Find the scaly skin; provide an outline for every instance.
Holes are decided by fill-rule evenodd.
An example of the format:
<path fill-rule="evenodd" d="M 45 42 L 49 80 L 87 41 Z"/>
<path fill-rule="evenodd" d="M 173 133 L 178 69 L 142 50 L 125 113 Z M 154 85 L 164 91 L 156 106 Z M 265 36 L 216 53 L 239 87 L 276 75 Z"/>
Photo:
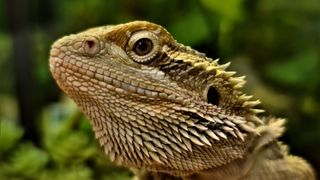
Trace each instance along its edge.
<path fill-rule="evenodd" d="M 219 65 L 217 60 L 210 59 L 203 54 L 176 42 L 170 34 L 162 27 L 152 23 L 141 21 L 131 23 L 93 28 L 80 33 L 64 37 L 55 42 L 50 53 L 50 69 L 54 78 L 59 86 L 79 107 L 89 118 L 96 137 L 111 160 L 123 166 L 139 169 L 136 178 L 147 179 L 268 179 L 315 179 L 312 168 L 302 159 L 288 154 L 285 146 L 276 140 L 284 131 L 283 125 L 285 121 L 281 119 L 271 118 L 259 118 L 257 114 L 264 111 L 255 108 L 260 102 L 242 93 L 241 89 L 244 83 L 244 77 L 234 77 L 235 72 L 225 70 L 229 64 Z"/>

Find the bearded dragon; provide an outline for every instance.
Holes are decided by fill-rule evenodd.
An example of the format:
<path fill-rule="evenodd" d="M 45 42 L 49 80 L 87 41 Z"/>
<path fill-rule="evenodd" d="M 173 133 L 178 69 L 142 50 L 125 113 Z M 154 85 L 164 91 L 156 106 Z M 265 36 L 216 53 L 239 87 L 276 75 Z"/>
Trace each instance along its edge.
<path fill-rule="evenodd" d="M 177 42 L 167 30 L 159 25 L 144 21 L 134 21 L 129 23 L 92 28 L 82 32 L 63 37 L 55 42 L 52 46 L 49 62 L 50 70 L 59 87 L 77 104 L 80 109 L 89 119 L 96 137 L 110 159 L 117 164 L 126 167 L 140 169 L 136 178 L 147 179 L 215 179 L 219 180 L 262 179 L 268 180 L 295 179 L 311 180 L 316 178 L 312 168 L 304 159 L 288 154 L 287 146 L 277 140 L 283 134 L 285 120 L 280 118 L 266 117 L 258 115 L 265 111 L 256 107 L 261 102 L 242 92 L 242 88 L 245 82 L 244 76 L 236 77 L 235 72 L 226 70 L 230 63 L 222 64 L 191 48 Z"/>

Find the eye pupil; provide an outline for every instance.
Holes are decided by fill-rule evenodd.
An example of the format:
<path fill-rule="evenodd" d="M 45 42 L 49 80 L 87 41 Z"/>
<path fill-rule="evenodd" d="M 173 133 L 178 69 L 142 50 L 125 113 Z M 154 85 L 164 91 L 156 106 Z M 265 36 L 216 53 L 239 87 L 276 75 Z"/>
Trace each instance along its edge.
<path fill-rule="evenodd" d="M 148 48 L 148 44 L 144 41 L 139 41 L 137 45 L 137 48 L 141 51 L 146 51 Z"/>
<path fill-rule="evenodd" d="M 135 44 L 133 49 L 136 54 L 142 56 L 147 54 L 150 53 L 153 47 L 153 44 L 151 40 L 146 38 L 141 38 L 143 39 L 138 40 Z"/>

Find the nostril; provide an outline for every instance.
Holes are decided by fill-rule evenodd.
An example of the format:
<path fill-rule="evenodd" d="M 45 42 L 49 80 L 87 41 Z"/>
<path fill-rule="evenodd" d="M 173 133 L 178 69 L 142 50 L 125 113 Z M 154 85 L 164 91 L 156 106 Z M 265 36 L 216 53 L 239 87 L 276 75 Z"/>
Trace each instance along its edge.
<path fill-rule="evenodd" d="M 95 45 L 95 42 L 92 40 L 87 40 L 86 42 L 88 47 L 91 48 Z"/>
<path fill-rule="evenodd" d="M 93 55 L 97 54 L 100 50 L 100 48 L 98 40 L 95 38 L 92 38 L 84 40 L 83 44 L 84 48 L 84 51 L 86 54 Z"/>

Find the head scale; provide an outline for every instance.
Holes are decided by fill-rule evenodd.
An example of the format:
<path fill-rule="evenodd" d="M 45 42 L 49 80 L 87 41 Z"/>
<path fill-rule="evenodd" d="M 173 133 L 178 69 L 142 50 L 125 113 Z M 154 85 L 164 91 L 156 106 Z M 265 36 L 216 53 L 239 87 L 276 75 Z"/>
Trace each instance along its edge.
<path fill-rule="evenodd" d="M 260 101 L 250 101 L 251 96 L 244 95 L 240 90 L 244 82 L 243 77 L 234 77 L 234 72 L 225 70 L 229 64 L 219 65 L 217 60 L 210 59 L 203 54 L 176 42 L 170 34 L 161 26 L 143 21 L 138 21 L 114 26 L 97 27 L 77 34 L 64 37 L 56 42 L 52 47 L 50 61 L 50 70 L 61 89 L 76 102 L 83 112 L 89 117 L 97 138 L 111 159 L 121 164 L 132 167 L 144 167 L 150 170 L 182 174 L 192 170 L 202 170 L 222 165 L 234 159 L 241 157 L 246 150 L 246 143 L 239 143 L 239 141 L 249 141 L 249 137 L 255 133 L 255 126 L 259 119 L 255 114 L 261 111 L 254 108 Z M 227 148 L 231 148 L 228 155 L 223 151 Z M 194 161 L 193 165 L 189 166 L 189 161 Z M 177 173 L 174 169 L 181 169 Z"/>

